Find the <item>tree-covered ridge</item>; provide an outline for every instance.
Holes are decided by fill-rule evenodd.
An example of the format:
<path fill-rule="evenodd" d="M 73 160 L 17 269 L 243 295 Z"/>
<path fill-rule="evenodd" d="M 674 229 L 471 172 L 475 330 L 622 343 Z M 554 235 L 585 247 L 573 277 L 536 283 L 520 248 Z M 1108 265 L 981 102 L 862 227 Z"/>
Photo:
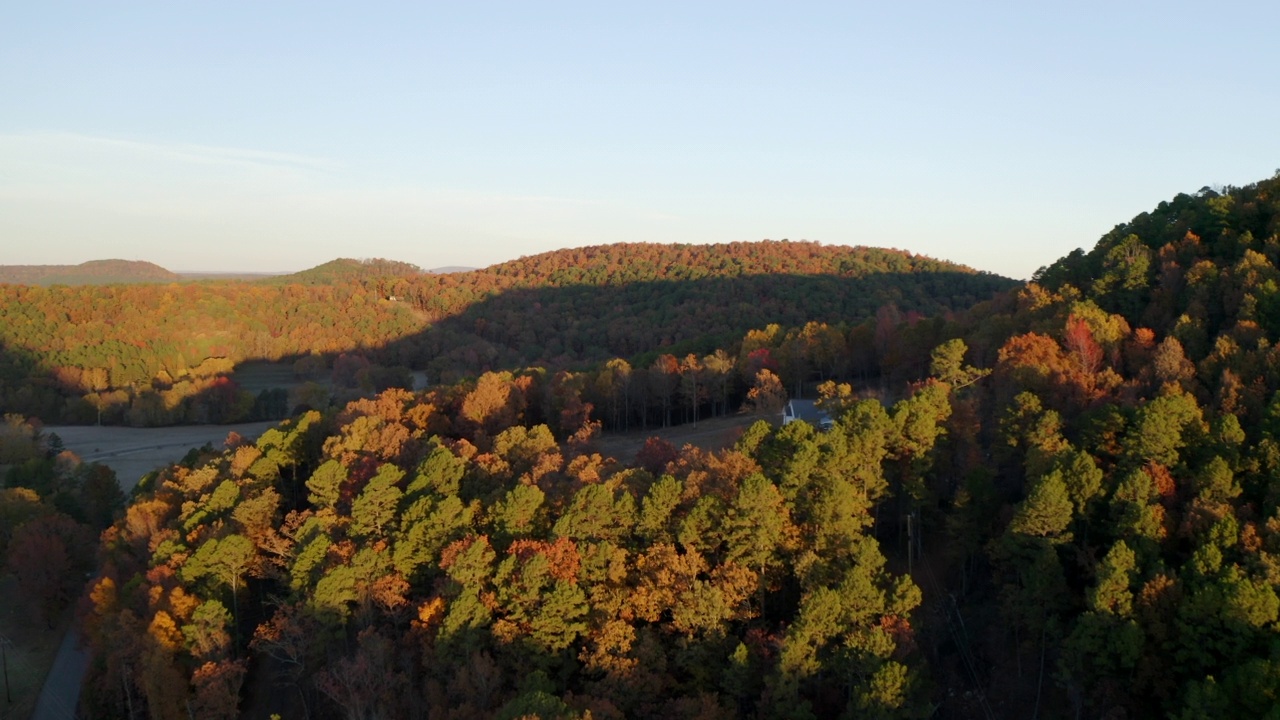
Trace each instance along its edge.
<path fill-rule="evenodd" d="M 1177 331 L 1181 342 L 1202 350 L 1204 342 L 1240 321 L 1259 323 L 1273 337 L 1280 329 L 1280 302 L 1277 298 L 1277 264 L 1280 260 L 1280 173 L 1273 178 L 1237 188 L 1202 189 L 1194 195 L 1181 194 L 1105 234 L 1090 253 L 1078 250 L 1037 273 L 1036 280 L 1052 291 L 1070 285 L 1109 311 L 1123 314 L 1129 322 L 1162 332 Z"/>
<path fill-rule="evenodd" d="M 107 419 L 116 421 L 145 394 L 156 395 L 151 401 L 172 409 L 185 399 L 209 391 L 216 405 L 236 405 L 236 390 L 224 384 L 235 363 L 251 358 L 278 359 L 311 353 L 338 353 L 360 347 L 379 347 L 421 328 L 421 320 L 407 307 L 373 296 L 360 285 L 274 287 L 248 283 L 183 283 L 160 285 L 54 286 L 0 286 L 0 405 L 50 421 L 93 422 L 99 409 L 112 408 Z M 204 420 L 230 421 L 234 418 L 216 410 Z M 140 424 L 167 424 L 161 419 Z"/>
<path fill-rule="evenodd" d="M 968 588 L 955 610 L 983 635 L 972 654 L 989 670 L 992 695 L 1043 709 L 1041 699 L 1067 709 L 1061 716 L 1124 714 L 1129 717 L 1260 717 L 1273 710 L 1277 672 L 1269 651 L 1276 641 L 1277 601 L 1277 449 L 1274 421 L 1280 399 L 1273 341 L 1253 327 L 1246 343 L 1224 332 L 1209 355 L 1194 363 L 1176 336 L 1130 326 L 1122 315 L 1107 313 L 1065 285 L 1061 294 L 1028 286 L 1007 316 L 990 321 L 1016 330 L 1001 346 L 982 406 L 970 411 L 979 421 L 964 431 L 953 427 L 952 439 L 968 438 L 966 473 L 934 478 L 935 522 L 945 524 L 959 567 L 950 587 Z M 1006 680 L 1029 661 L 1047 668 L 1033 687 Z"/>
<path fill-rule="evenodd" d="M 94 285 L 149 282 L 173 282 L 182 279 L 179 275 L 149 262 L 112 259 L 91 261 L 76 265 L 0 265 L 0 283 L 35 285 Z"/>
<path fill-rule="evenodd" d="M 950 578 L 925 588 L 925 606 L 941 601 L 948 634 L 960 645 L 942 684 L 983 688 L 998 715 L 1061 717 L 1263 717 L 1275 713 L 1279 671 L 1274 659 L 1280 604 L 1277 426 L 1280 409 L 1280 329 L 1271 313 L 1280 233 L 1274 197 L 1280 178 L 1237 189 L 1181 197 L 1107 234 L 1092 254 L 1075 253 L 1038 274 L 1039 283 L 947 319 L 921 321 L 894 334 L 895 367 L 919 367 L 922 345 L 962 336 L 979 362 L 993 367 L 973 405 L 957 405 L 943 453 L 924 488 L 923 521 L 949 549 L 936 555 Z M 975 701 L 960 717 L 992 713 Z M 952 636 L 963 619 L 963 637 Z"/>
<path fill-rule="evenodd" d="M 361 259 L 339 258 L 309 269 L 286 275 L 274 276 L 262 281 L 269 284 L 334 285 L 380 278 L 401 277 L 411 277 L 423 274 L 423 269 L 409 263 L 379 258 Z"/>
<path fill-rule="evenodd" d="M 951 266 L 895 252 L 826 247 L 811 243 L 743 243 L 718 248 L 627 245 L 608 257 L 650 268 L 660 260 L 675 269 L 650 281 L 584 285 L 565 283 L 553 268 L 521 275 L 482 271 L 455 274 L 375 275 L 333 285 L 219 282 L 73 288 L 0 286 L 0 407 L 51 420 L 78 422 L 105 420 L 153 425 L 202 419 L 235 419 L 255 402 L 243 403 L 236 388 L 212 383 L 242 361 L 310 358 L 304 377 L 336 371 L 342 353 L 359 356 L 351 362 L 402 368 L 394 379 L 372 385 L 405 384 L 406 368 L 427 370 L 431 378 L 473 377 L 486 370 L 539 365 L 553 369 L 580 368 L 619 357 L 648 365 L 656 354 L 729 350 L 748 330 L 776 323 L 802 325 L 811 320 L 834 324 L 864 321 L 885 307 L 908 314 L 939 315 L 987 298 L 1013 282 L 985 274 L 944 270 Z M 696 250 L 690 262 L 721 262 L 699 279 L 688 279 L 691 266 L 666 262 Z M 738 259 L 761 274 L 729 275 L 721 267 Z"/>
<path fill-rule="evenodd" d="M 765 241 L 706 244 L 619 243 L 553 251 L 492 266 L 483 271 L 514 280 L 518 286 L 614 285 L 641 282 L 698 280 L 711 277 L 737 277 L 747 275 L 830 275 L 846 277 L 862 277 L 878 273 L 902 275 L 916 273 L 977 273 L 971 269 L 957 264 L 891 249 L 823 245 L 815 242 Z"/>
<path fill-rule="evenodd" d="M 410 299 L 434 320 L 457 314 L 459 308 L 498 298 L 511 289 L 532 290 L 568 289 L 576 286 L 620 289 L 655 296 L 684 287 L 768 287 L 767 277 L 778 278 L 785 289 L 787 281 L 853 279 L 900 287 L 908 300 L 923 299 L 942 282 L 921 291 L 914 289 L 930 275 L 956 282 L 960 293 L 985 299 L 992 292 L 1015 285 L 1012 281 L 959 265 L 901 251 L 875 248 L 822 245 L 814 242 L 767 241 L 701 245 L 650 243 L 622 243 L 552 251 L 465 273 L 429 275 L 384 286 L 399 297 Z M 614 298 L 612 293 L 592 295 L 595 300 Z M 721 307 L 723 303 L 697 298 L 712 307 Z"/>
<path fill-rule="evenodd" d="M 475 373 L 473 369 L 540 364 L 579 366 L 618 357 L 648 365 L 657 353 L 709 353 L 721 348 L 736 355 L 734 344 L 750 330 L 773 324 L 800 327 L 811 321 L 846 327 L 865 322 L 883 310 L 895 316 L 936 316 L 969 307 L 1015 285 L 1014 281 L 901 251 L 824 245 L 808 242 L 767 242 L 708 245 L 622 244 L 556 251 L 465 274 L 423 277 L 390 290 L 418 307 L 436 323 L 431 330 L 397 345 L 419 347 L 410 354 L 430 358 L 425 365 L 435 378 Z"/>
<path fill-rule="evenodd" d="M 894 316 L 938 316 L 991 297 L 1013 283 L 991 276 L 952 273 L 876 274 L 865 277 L 762 275 L 632 283 L 616 286 L 572 285 L 556 288 L 514 289 L 492 295 L 459 314 L 442 319 L 429 331 L 396 345 L 419 345 L 418 356 L 430 358 L 425 366 L 437 377 L 471 373 L 475 367 L 508 367 L 543 363 L 559 366 L 579 367 L 617 357 L 647 365 L 657 353 L 709 353 L 719 348 L 737 354 L 734 345 L 747 331 L 771 324 L 802 326 L 810 321 L 848 327 L 870 321 L 882 310 Z M 436 312 L 429 300 L 427 313 Z"/>

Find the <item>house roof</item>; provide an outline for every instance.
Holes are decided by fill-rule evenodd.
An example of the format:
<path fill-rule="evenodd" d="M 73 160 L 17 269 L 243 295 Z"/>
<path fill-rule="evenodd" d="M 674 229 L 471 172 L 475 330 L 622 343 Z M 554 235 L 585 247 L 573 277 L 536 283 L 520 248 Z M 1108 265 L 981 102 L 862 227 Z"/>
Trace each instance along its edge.
<path fill-rule="evenodd" d="M 803 420 L 816 426 L 824 420 L 830 421 L 830 415 L 816 406 L 816 401 L 812 400 L 805 400 L 795 399 L 788 402 L 791 410 L 790 415 L 796 419 Z"/>

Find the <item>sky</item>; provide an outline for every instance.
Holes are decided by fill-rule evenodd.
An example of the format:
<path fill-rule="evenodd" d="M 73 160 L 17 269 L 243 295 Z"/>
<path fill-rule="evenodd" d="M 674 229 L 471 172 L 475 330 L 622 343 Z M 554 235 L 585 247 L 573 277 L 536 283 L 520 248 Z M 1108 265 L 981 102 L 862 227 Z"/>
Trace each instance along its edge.
<path fill-rule="evenodd" d="M 65 2 L 0 3 L 0 264 L 70 264 L 105 258 L 148 260 L 177 271 L 294 271 L 340 257 L 397 259 L 424 267 L 480 266 L 563 247 L 640 241 L 700 243 L 784 239 L 898 248 L 1021 279 L 1077 247 L 1091 248 L 1110 228 L 1182 192 L 1262 181 L 1280 169 L 1279 3 L 1269 2 L 828 2 L 414 2 Z"/>

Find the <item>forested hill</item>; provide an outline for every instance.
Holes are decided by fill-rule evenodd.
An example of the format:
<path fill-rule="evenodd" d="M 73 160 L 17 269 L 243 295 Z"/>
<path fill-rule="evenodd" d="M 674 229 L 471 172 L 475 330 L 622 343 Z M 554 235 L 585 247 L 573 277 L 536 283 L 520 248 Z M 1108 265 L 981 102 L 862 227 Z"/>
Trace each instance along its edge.
<path fill-rule="evenodd" d="M 332 285 L 355 282 L 378 278 L 403 277 L 413 277 L 423 273 L 423 269 L 408 263 L 378 258 L 360 260 L 347 258 L 339 258 L 315 267 L 292 274 L 271 277 L 261 282 L 272 284 Z"/>
<path fill-rule="evenodd" d="M 812 242 L 766 241 L 700 245 L 692 244 L 622 243 L 560 250 L 522 258 L 490 267 L 482 271 L 513 280 L 520 286 L 617 285 L 635 282 L 684 281 L 715 277 L 735 277 L 757 275 L 827 275 L 847 277 L 864 277 L 874 274 L 909 274 L 939 272 L 979 274 L 970 268 L 898 250 L 863 247 L 830 246 Z"/>
<path fill-rule="evenodd" d="M 781 285 L 794 278 L 872 279 L 875 285 L 900 285 L 904 302 L 935 312 L 939 307 L 931 304 L 938 288 L 920 291 L 914 288 L 928 277 L 955 279 L 954 297 L 938 298 L 948 309 L 956 309 L 1015 285 L 1014 281 L 953 263 L 892 249 L 824 245 L 814 242 L 768 241 L 700 245 L 649 243 L 623 243 L 558 250 L 526 257 L 477 270 L 377 281 L 377 287 L 414 302 L 434 320 L 456 314 L 459 308 L 513 289 L 548 289 L 582 287 L 624 287 L 673 288 L 678 283 L 753 278 L 752 286 L 765 286 L 772 277 Z"/>
<path fill-rule="evenodd" d="M 949 615 L 939 630 L 963 633 L 949 686 L 982 686 L 1001 716 L 1174 718 L 1275 716 L 1280 672 L 1274 651 L 1280 639 L 1280 294 L 1280 175 L 1251 185 L 1179 195 L 1105 234 L 1091 252 L 1077 251 L 1038 272 L 1034 281 L 1004 300 L 965 313 L 933 337 L 962 337 L 993 370 L 980 393 L 951 407 L 965 422 L 948 424 L 948 463 L 972 453 L 948 472 L 937 465 L 929 484 L 937 541 L 951 546 L 934 560 L 951 566 L 951 579 L 936 581 Z M 911 345 L 924 324 L 901 332 L 896 341 Z M 991 715 L 974 708 L 959 716 Z"/>
<path fill-rule="evenodd" d="M 809 242 L 767 241 L 716 245 L 623 244 L 555 251 L 464 274 L 420 277 L 387 290 L 421 308 L 435 324 L 431 332 L 407 338 L 397 345 L 413 348 L 411 355 L 431 358 L 427 366 L 437 376 L 477 366 L 510 366 L 552 360 L 571 363 L 598 362 L 613 357 L 650 359 L 658 353 L 706 352 L 735 343 L 749 330 L 771 324 L 802 325 L 809 321 L 851 325 L 865 322 L 883 308 L 915 317 L 936 316 L 967 307 L 1017 285 L 1014 281 L 961 266 L 893 250 L 822 245 Z"/>
<path fill-rule="evenodd" d="M 1280 172 L 1273 178 L 1242 187 L 1204 188 L 1194 195 L 1182 194 L 1118 226 L 1102 237 L 1090 253 L 1078 250 L 1037 273 L 1035 281 L 1054 292 L 1069 284 L 1108 311 L 1124 314 L 1129 323 L 1175 334 L 1194 351 L 1205 349 L 1205 342 L 1240 321 L 1257 323 L 1273 340 L 1280 331 L 1280 207 Z"/>
<path fill-rule="evenodd" d="M 342 352 L 359 355 L 359 362 L 428 370 L 432 378 L 474 377 L 484 371 L 538 365 L 556 369 L 602 363 L 612 358 L 637 359 L 647 365 L 657 353 L 709 352 L 739 341 L 747 331 L 772 324 L 802 325 L 810 321 L 845 326 L 869 320 L 882 309 L 891 316 L 934 316 L 961 309 L 1015 285 L 1014 281 L 895 251 L 820 246 L 814 243 L 765 242 L 714 246 L 631 245 L 584 249 L 585 269 L 577 282 L 566 275 L 575 251 L 563 251 L 485 270 L 452 274 L 409 273 L 401 263 L 336 261 L 304 274 L 316 284 L 275 280 L 255 283 L 211 282 L 88 288 L 0 286 L 0 408 L 53 420 L 96 421 L 100 405 L 108 422 L 121 422 L 132 409 L 131 422 L 162 424 L 189 419 L 231 419 L 254 403 L 239 401 L 236 388 L 228 388 L 214 410 L 186 408 L 194 394 L 207 392 L 229 366 L 251 359 L 279 360 L 318 356 L 306 376 L 329 370 Z"/>
<path fill-rule="evenodd" d="M 73 285 L 160 282 L 173 282 L 183 279 L 179 275 L 149 262 L 112 259 L 86 262 L 78 265 L 0 265 L 0 283 L 36 285 Z"/>

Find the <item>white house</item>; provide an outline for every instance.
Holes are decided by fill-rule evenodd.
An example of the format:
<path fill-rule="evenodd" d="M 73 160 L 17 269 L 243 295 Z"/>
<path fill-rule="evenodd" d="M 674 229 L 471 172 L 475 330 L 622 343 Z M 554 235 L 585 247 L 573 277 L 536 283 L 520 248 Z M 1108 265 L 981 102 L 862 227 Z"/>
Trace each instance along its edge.
<path fill-rule="evenodd" d="M 798 420 L 802 420 L 821 430 L 829 430 L 833 425 L 833 421 L 829 414 L 817 407 L 814 400 L 789 400 L 783 411 L 782 422 L 784 426 Z"/>

